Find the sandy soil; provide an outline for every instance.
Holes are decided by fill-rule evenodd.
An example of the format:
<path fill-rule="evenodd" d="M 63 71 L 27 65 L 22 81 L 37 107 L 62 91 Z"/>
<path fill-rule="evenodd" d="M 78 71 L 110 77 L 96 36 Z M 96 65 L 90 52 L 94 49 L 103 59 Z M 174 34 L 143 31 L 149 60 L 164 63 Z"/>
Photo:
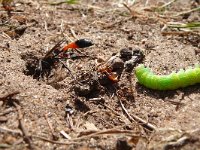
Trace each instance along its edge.
<path fill-rule="evenodd" d="M 123 73 L 118 83 L 101 86 L 86 96 L 79 96 L 74 91 L 75 82 L 67 70 L 64 71 L 66 75 L 62 81 L 49 84 L 44 80 L 33 79 L 33 76 L 26 74 L 26 65 L 29 60 L 27 56 L 32 55 L 39 58 L 43 57 L 57 42 L 64 38 L 69 42 L 82 38 L 92 39 L 94 46 L 79 50 L 84 54 L 91 57 L 85 57 L 73 60 L 68 58 L 67 63 L 74 77 L 79 77 L 84 74 L 96 72 L 92 68 L 97 60 L 108 59 L 123 48 L 141 49 L 145 57 L 142 63 L 149 67 L 158 74 L 166 74 L 199 63 L 200 47 L 200 35 L 194 33 L 178 34 L 183 31 L 167 28 L 164 35 L 162 29 L 169 22 L 191 22 L 200 20 L 200 13 L 197 12 L 171 17 L 179 12 L 199 7 L 198 1 L 183 1 L 179 0 L 173 3 L 163 12 L 155 12 L 153 8 L 161 6 L 164 2 L 151 0 L 145 5 L 145 0 L 128 7 L 131 11 L 117 1 L 111 0 L 97 1 L 83 0 L 78 4 L 70 5 L 65 3 L 57 5 L 50 5 L 47 1 L 27 0 L 16 0 L 13 4 L 14 11 L 9 15 L 2 8 L 0 12 L 1 23 L 0 32 L 0 63 L 0 148 L 13 149 L 85 149 L 139 149 L 199 149 L 200 145 L 200 93 L 199 84 L 174 91 L 156 91 L 148 89 L 138 84 L 133 71 L 130 79 L 127 73 Z M 28 137 L 21 128 L 18 114 L 21 110 L 24 128 L 28 133 Z M 121 92 L 120 97 L 115 95 L 115 87 Z M 121 101 L 130 115 L 124 113 Z M 61 131 L 65 132 L 68 136 L 62 136 Z M 67 114 L 66 107 L 70 110 L 71 114 Z M 90 98 L 102 98 L 96 100 Z M 20 92 L 12 95 L 16 91 Z"/>

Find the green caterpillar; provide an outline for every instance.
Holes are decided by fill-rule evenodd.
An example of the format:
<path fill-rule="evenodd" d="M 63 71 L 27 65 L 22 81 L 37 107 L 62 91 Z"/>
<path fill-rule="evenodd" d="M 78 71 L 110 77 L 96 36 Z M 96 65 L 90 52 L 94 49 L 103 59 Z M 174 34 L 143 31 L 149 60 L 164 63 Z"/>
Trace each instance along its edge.
<path fill-rule="evenodd" d="M 197 83 L 200 83 L 200 65 L 198 64 L 196 64 L 194 68 L 191 67 L 186 70 L 181 69 L 179 72 L 172 72 L 171 74 L 167 75 L 155 75 L 150 69 L 145 67 L 144 65 L 140 65 L 135 68 L 135 73 L 138 80 L 140 84 L 141 84 L 148 88 L 156 90 L 174 90 L 179 88 L 183 88 L 188 86 L 193 85 Z"/>

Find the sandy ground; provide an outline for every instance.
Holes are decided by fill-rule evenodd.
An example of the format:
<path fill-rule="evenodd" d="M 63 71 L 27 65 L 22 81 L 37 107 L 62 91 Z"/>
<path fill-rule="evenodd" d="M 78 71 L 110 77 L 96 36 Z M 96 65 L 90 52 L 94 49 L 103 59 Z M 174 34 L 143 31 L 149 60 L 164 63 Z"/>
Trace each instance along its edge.
<path fill-rule="evenodd" d="M 75 83 L 71 75 L 65 69 L 66 77 L 62 81 L 50 84 L 43 80 L 33 79 L 33 76 L 26 74 L 28 58 L 27 56 L 31 54 L 39 58 L 43 57 L 58 41 L 64 38 L 69 42 L 82 38 L 92 39 L 94 45 L 88 48 L 80 49 L 82 53 L 93 57 L 84 57 L 76 60 L 68 59 L 67 63 L 73 75 L 77 77 L 88 72 L 96 72 L 92 69 L 97 59 L 109 59 L 113 53 L 117 53 L 123 48 L 141 49 L 145 57 L 142 63 L 149 67 L 158 74 L 166 74 L 199 63 L 200 44 L 200 35 L 195 33 L 179 34 L 183 31 L 167 28 L 163 34 L 162 29 L 169 22 L 191 22 L 200 20 L 200 12 L 192 12 L 186 15 L 172 16 L 180 12 L 199 7 L 198 1 L 183 1 L 179 0 L 173 3 L 164 12 L 155 12 L 153 8 L 163 5 L 163 1 L 141 1 L 131 6 L 127 5 L 132 12 L 115 0 L 95 1 L 83 0 L 78 4 L 70 5 L 65 3 L 57 5 L 50 5 L 47 1 L 27 0 L 16 0 L 13 4 L 14 11 L 9 15 L 2 8 L 0 12 L 1 23 L 0 32 L 0 63 L 0 136 L 0 148 L 11 149 L 85 149 L 139 149 L 195 149 L 199 149 L 200 145 L 200 93 L 199 84 L 174 91 L 156 91 L 148 89 L 138 84 L 133 71 L 131 75 L 131 81 L 124 72 L 119 82 L 114 85 L 103 86 L 86 96 L 78 96 L 73 89 Z M 27 138 L 20 126 L 18 113 L 21 112 L 24 129 L 29 133 Z M 115 95 L 112 89 L 116 86 L 122 93 L 120 98 Z M 120 101 L 128 112 L 129 116 L 123 111 Z M 68 115 L 66 111 L 66 105 L 73 113 Z M 92 101 L 91 98 L 103 98 L 99 100 Z M 65 132 L 68 136 L 62 136 L 61 131 Z M 18 90 L 18 94 L 8 96 Z M 17 106 L 21 107 L 17 112 Z"/>

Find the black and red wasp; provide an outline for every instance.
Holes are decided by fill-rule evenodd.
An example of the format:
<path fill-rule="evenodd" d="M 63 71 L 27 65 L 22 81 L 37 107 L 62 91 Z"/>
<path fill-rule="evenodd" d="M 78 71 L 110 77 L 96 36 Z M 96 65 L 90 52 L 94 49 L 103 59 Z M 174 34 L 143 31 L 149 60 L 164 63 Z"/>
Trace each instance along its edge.
<path fill-rule="evenodd" d="M 66 59 L 66 54 L 70 49 L 74 49 L 83 48 L 89 47 L 93 45 L 92 41 L 85 39 L 80 39 L 78 40 L 70 43 L 63 46 L 62 46 L 65 41 L 66 40 L 62 40 L 55 45 L 52 49 L 48 51 L 44 57 L 39 60 L 37 66 L 36 66 L 33 74 L 33 78 L 37 78 L 36 79 L 47 77 L 48 78 L 52 70 L 56 68 L 57 66 L 62 65 L 62 67 L 66 68 L 70 72 L 69 68 L 63 63 L 63 60 Z"/>

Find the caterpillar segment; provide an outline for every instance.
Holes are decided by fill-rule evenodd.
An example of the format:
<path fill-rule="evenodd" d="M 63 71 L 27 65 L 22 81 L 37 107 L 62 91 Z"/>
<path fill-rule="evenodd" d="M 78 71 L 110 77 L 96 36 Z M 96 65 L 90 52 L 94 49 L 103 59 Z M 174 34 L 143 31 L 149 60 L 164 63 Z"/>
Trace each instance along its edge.
<path fill-rule="evenodd" d="M 151 72 L 149 68 L 145 68 L 143 65 L 139 65 L 141 66 L 138 66 L 138 70 L 137 70 L 136 74 L 138 78 L 138 81 L 142 84 L 146 84 L 143 82 L 145 82 L 147 74 L 151 74 Z"/>
<path fill-rule="evenodd" d="M 173 79 L 171 79 L 171 74 L 169 75 L 165 75 L 167 76 L 162 75 L 162 76 L 157 75 L 158 81 L 157 86 L 158 84 L 158 88 L 157 89 L 159 90 L 163 90 L 172 88 L 173 84 Z"/>
<path fill-rule="evenodd" d="M 197 83 L 196 78 L 195 69 L 190 68 L 186 70 L 185 73 L 186 82 L 186 86 L 193 85 L 196 83 Z"/>
<path fill-rule="evenodd" d="M 196 79 L 199 84 L 200 82 L 200 65 L 199 64 L 195 64 L 196 72 L 195 71 L 196 77 Z"/>
<path fill-rule="evenodd" d="M 148 68 L 147 68 L 143 65 L 139 65 L 139 66 L 135 68 L 135 73 L 139 83 L 143 85 L 148 88 L 156 90 L 174 90 L 179 88 L 183 88 L 188 86 L 193 85 L 197 83 L 200 83 L 200 65 L 196 64 L 194 68 L 191 67 L 184 71 L 182 68 L 178 73 L 174 72 L 170 73 L 172 74 L 166 75 L 156 75 Z"/>

